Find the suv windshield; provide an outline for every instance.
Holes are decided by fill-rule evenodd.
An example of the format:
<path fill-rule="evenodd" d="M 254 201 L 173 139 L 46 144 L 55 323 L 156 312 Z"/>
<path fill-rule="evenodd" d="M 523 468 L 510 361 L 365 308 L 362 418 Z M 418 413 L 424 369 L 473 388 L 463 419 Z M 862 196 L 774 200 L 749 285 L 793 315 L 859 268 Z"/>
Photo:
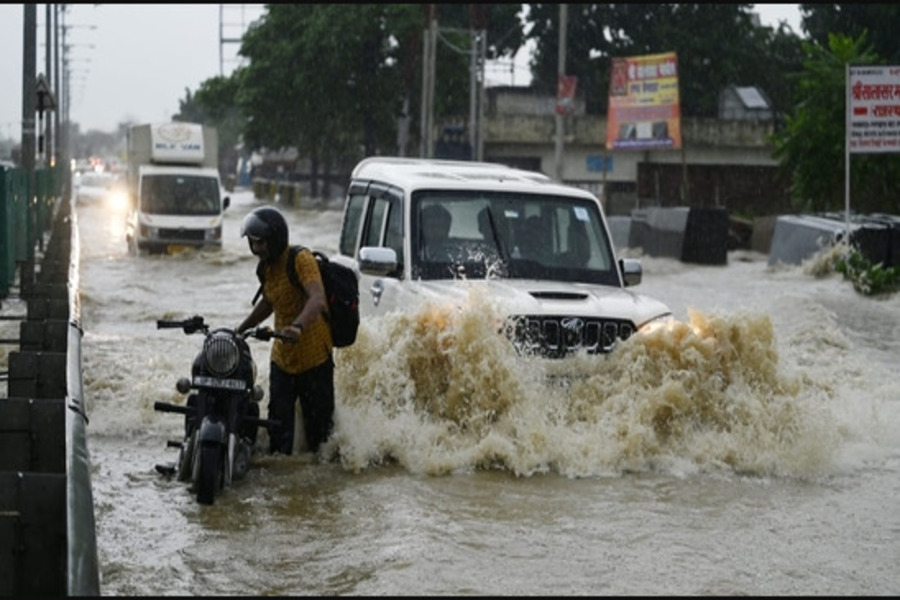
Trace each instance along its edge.
<path fill-rule="evenodd" d="M 413 236 L 412 259 L 413 279 L 431 279 L 500 277 L 516 279 L 537 279 L 615 285 L 619 283 L 612 250 L 596 205 L 587 200 L 564 196 L 475 191 L 432 191 L 419 191 L 413 195 L 412 232 Z"/>

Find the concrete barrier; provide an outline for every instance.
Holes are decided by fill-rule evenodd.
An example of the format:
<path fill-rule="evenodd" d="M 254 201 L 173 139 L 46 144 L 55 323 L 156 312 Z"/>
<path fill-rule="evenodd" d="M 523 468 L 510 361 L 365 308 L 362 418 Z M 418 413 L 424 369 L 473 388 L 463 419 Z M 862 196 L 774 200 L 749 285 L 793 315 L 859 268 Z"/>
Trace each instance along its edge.
<path fill-rule="evenodd" d="M 0 594 L 7 596 L 98 596 L 100 591 L 95 526 L 86 433 L 87 417 L 83 398 L 79 291 L 72 282 L 78 282 L 79 249 L 77 221 L 70 201 L 57 211 L 45 254 L 46 266 L 40 261 L 23 261 L 19 273 L 19 288 L 28 308 L 20 327 L 19 351 L 8 352 L 7 398 L 0 398 Z"/>
<path fill-rule="evenodd" d="M 847 224 L 845 215 L 834 213 L 821 215 L 791 215 L 779 216 L 776 222 L 769 254 L 768 264 L 799 264 L 813 256 L 824 248 L 833 246 L 846 235 Z M 900 266 L 900 217 L 889 215 L 879 214 L 877 215 L 852 215 L 850 221 L 850 243 L 868 260 L 874 264 L 880 263 L 886 266 Z"/>
<path fill-rule="evenodd" d="M 628 247 L 636 248 L 641 247 L 645 255 L 671 257 L 688 263 L 722 265 L 727 263 L 729 220 L 727 211 L 721 208 L 673 207 L 665 208 L 655 207 L 632 210 L 632 220 L 629 232 Z"/>
<path fill-rule="evenodd" d="M 818 216 L 804 215 L 784 215 L 777 218 L 772 238 L 768 264 L 775 265 L 779 263 L 788 264 L 799 264 L 819 252 L 822 248 L 832 246 L 845 232 L 845 224 L 839 221 Z"/>

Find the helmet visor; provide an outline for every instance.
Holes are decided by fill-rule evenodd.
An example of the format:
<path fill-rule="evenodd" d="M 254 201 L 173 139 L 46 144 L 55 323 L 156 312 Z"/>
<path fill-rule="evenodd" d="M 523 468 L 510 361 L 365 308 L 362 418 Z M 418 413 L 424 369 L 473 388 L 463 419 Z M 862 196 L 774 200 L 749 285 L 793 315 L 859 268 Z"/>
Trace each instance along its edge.
<path fill-rule="evenodd" d="M 244 219 L 241 225 L 241 237 L 245 236 L 250 240 L 256 242 L 267 237 L 270 232 L 270 226 L 255 213 L 249 213 Z"/>

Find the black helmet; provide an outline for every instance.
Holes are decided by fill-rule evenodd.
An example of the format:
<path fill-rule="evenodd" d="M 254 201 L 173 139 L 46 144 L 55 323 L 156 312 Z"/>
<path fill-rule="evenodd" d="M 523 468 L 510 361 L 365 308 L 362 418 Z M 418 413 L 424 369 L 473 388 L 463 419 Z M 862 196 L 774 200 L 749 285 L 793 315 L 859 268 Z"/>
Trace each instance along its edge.
<path fill-rule="evenodd" d="M 250 238 L 266 240 L 269 254 L 269 260 L 273 261 L 281 255 L 288 245 L 288 226 L 281 212 L 272 207 L 265 206 L 256 209 L 246 215 L 241 225 L 241 237 L 246 236 Z"/>

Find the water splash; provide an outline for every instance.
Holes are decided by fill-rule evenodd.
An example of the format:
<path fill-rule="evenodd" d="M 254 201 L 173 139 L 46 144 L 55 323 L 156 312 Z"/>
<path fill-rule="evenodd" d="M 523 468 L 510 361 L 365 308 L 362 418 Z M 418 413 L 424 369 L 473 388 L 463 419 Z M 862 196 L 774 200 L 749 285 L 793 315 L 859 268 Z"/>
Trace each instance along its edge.
<path fill-rule="evenodd" d="M 520 475 L 552 471 L 574 477 L 652 470 L 675 472 L 722 469 L 748 474 L 807 474 L 827 465 L 838 442 L 837 428 L 821 404 L 822 393 L 813 382 L 786 374 L 780 363 L 770 318 L 751 314 L 717 318 L 689 310 L 689 320 L 630 338 L 608 356 L 579 355 L 560 361 L 521 357 L 498 331 L 499 314 L 473 290 L 466 309 L 431 304 L 414 313 L 390 315 L 378 322 L 364 323 L 356 344 L 338 353 L 336 433 L 331 443 L 346 468 L 358 470 L 393 461 L 416 473 L 440 474 L 477 469 L 506 469 Z"/>

